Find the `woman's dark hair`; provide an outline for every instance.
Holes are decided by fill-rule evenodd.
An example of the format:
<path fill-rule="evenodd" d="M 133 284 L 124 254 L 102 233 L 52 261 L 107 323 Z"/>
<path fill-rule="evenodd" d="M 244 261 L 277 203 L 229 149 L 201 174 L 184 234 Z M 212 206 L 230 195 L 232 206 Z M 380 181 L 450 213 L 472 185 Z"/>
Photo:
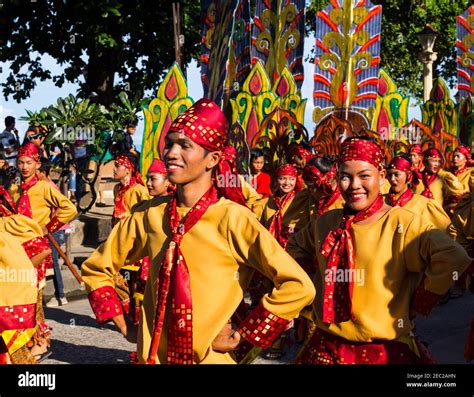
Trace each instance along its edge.
<path fill-rule="evenodd" d="M 308 163 L 316 167 L 321 173 L 325 174 L 330 171 L 335 161 L 336 160 L 332 157 L 328 156 L 325 156 L 321 157 L 316 157 L 309 160 Z"/>
<path fill-rule="evenodd" d="M 256 148 L 250 150 L 250 162 L 252 162 L 256 159 L 264 156 L 264 152 L 260 149 Z"/>
<path fill-rule="evenodd" d="M 44 173 L 47 176 L 49 176 L 52 164 L 49 161 L 49 160 L 43 157 L 40 159 L 41 165 L 39 171 Z"/>

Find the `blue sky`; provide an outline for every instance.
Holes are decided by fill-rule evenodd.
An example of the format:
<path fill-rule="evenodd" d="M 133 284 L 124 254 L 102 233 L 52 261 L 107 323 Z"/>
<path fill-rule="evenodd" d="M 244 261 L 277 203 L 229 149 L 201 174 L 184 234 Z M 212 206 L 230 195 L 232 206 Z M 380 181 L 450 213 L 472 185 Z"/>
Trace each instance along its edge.
<path fill-rule="evenodd" d="M 60 88 L 56 87 L 52 81 L 47 81 L 43 82 L 38 82 L 30 97 L 19 104 L 12 99 L 5 101 L 4 97 L 0 94 L 0 117 L 1 127 L 3 131 L 3 120 L 7 115 L 11 115 L 17 118 L 17 128 L 22 138 L 27 128 L 27 123 L 23 121 L 19 120 L 19 118 L 26 115 L 25 109 L 36 111 L 44 107 L 55 103 L 58 97 L 65 97 L 71 93 L 75 94 L 79 88 L 77 84 L 66 83 Z M 308 99 L 306 108 L 304 124 L 311 136 L 314 127 L 312 120 L 312 113 L 313 107 L 312 98 L 313 82 L 314 64 L 308 62 L 304 62 L 305 78 L 302 88 L 302 97 Z M 200 77 L 200 72 L 197 62 L 192 61 L 187 70 L 189 95 L 195 100 L 202 98 L 203 92 Z M 64 69 L 53 60 L 50 56 L 43 56 L 42 60 L 45 67 L 51 71 L 52 75 L 59 74 Z M 141 148 L 141 144 L 143 129 L 143 121 L 142 119 L 137 127 L 137 132 L 134 138 L 135 144 Z M 308 37 L 305 42 L 305 59 L 314 45 L 314 37 Z M 420 112 L 418 107 L 409 107 L 409 119 L 416 117 L 420 119 Z M 3 64 L 1 66 L 3 70 L 0 74 L 0 82 L 6 78 L 9 65 Z M 145 94 L 150 97 L 156 93 L 150 91 Z"/>

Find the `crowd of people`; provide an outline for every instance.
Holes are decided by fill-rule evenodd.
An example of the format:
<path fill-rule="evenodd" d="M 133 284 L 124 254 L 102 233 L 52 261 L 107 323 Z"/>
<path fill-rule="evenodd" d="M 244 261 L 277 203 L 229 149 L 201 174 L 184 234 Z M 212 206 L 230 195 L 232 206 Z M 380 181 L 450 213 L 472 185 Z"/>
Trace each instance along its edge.
<path fill-rule="evenodd" d="M 123 336 L 137 345 L 131 362 L 146 364 L 250 363 L 258 354 L 269 360 L 279 359 L 291 343 L 299 346 L 295 364 L 424 364 L 436 362 L 425 343 L 416 335 L 415 320 L 418 315 L 426 316 L 439 304 L 458 297 L 472 287 L 474 223 L 473 171 L 470 148 L 460 145 L 455 149 L 452 165 L 445 164 L 443 153 L 433 147 L 423 150 L 420 144 L 412 144 L 407 153 L 398 153 L 388 161 L 377 143 L 365 137 L 350 137 L 341 142 L 339 154 L 314 153 L 306 144 L 293 144 L 275 170 L 270 169 L 262 149 L 250 150 L 250 175 L 238 175 L 236 150 L 227 144 L 227 120 L 214 102 L 202 98 L 173 121 L 166 134 L 162 160 L 154 159 L 143 182 L 132 140 L 124 140 L 114 154 L 114 205 L 112 233 L 81 266 L 82 278 L 87 288 L 90 305 L 99 323 L 112 321 Z M 36 283 L 21 288 L 16 284 L 0 290 L 0 306 L 9 307 L 8 315 L 0 320 L 0 360 L 4 363 L 38 363 L 50 352 L 51 334 L 43 314 L 42 297 L 45 269 L 52 264 L 49 239 L 76 216 L 75 205 L 42 176 L 41 148 L 31 140 L 20 146 L 10 145 L 7 161 L 13 159 L 21 180 L 3 184 L 0 231 L 2 267 L 12 266 L 10 253 L 15 250 L 16 268 L 35 269 Z M 474 360 L 474 318 L 465 349 L 465 360 Z M 6 132 L 0 138 L 11 142 Z"/>

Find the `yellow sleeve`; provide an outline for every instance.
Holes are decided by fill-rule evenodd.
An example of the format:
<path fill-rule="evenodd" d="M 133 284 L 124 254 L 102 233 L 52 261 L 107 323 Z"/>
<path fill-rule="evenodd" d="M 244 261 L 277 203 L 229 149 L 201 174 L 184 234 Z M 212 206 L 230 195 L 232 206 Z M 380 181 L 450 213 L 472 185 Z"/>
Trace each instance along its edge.
<path fill-rule="evenodd" d="M 130 193 L 127 198 L 126 203 L 127 206 L 129 211 L 138 203 L 142 201 L 150 199 L 151 197 L 148 192 L 147 188 L 142 185 L 138 184 L 140 185 L 135 185 L 135 187 L 134 188 L 129 190 Z"/>
<path fill-rule="evenodd" d="M 457 242 L 452 240 L 445 232 L 429 224 L 420 216 L 415 215 L 412 221 L 409 225 L 405 236 L 404 249 L 405 262 L 409 271 L 424 273 L 423 289 L 427 291 L 439 295 L 445 294 L 456 278 L 460 276 L 470 263 L 471 259 L 463 248 Z"/>
<path fill-rule="evenodd" d="M 451 223 L 448 228 L 448 233 L 451 238 L 459 243 L 467 252 L 471 252 L 472 248 L 472 243 L 474 238 L 474 234 L 470 234 L 473 230 L 473 226 L 472 210 L 471 205 L 455 213 Z"/>
<path fill-rule="evenodd" d="M 270 294 L 265 295 L 262 299 L 261 304 L 266 310 L 279 317 L 290 320 L 298 316 L 299 312 L 313 300 L 315 293 L 313 284 L 302 268 L 290 257 L 274 238 L 255 218 L 239 211 L 230 216 L 227 230 L 230 247 L 233 254 L 238 263 L 251 267 L 273 281 L 274 287 Z"/>
<path fill-rule="evenodd" d="M 262 196 L 248 183 L 242 175 L 238 175 L 241 183 L 243 196 L 245 197 L 246 203 L 249 208 L 252 208 L 256 202 L 260 200 Z"/>
<path fill-rule="evenodd" d="M 147 239 L 147 235 L 144 224 L 144 211 L 136 211 L 131 215 L 117 223 L 112 230 L 106 241 L 96 249 L 86 261 L 81 266 L 82 277 L 89 292 L 105 286 L 114 286 L 113 279 L 114 275 L 126 264 L 133 263 L 146 256 L 145 251 L 145 247 Z"/>
<path fill-rule="evenodd" d="M 9 233 L 16 238 L 22 243 L 35 238 L 43 236 L 43 232 L 40 226 L 37 222 L 32 219 L 20 214 L 16 214 L 14 215 L 0 218 L 0 231 Z"/>
<path fill-rule="evenodd" d="M 442 169 L 437 174 L 443 179 L 444 185 L 444 189 L 443 187 L 445 198 L 455 196 L 459 196 L 466 192 L 462 184 L 455 175 Z"/>
<path fill-rule="evenodd" d="M 439 203 L 434 200 L 429 200 L 426 208 L 422 215 L 423 218 L 428 222 L 432 224 L 436 227 L 444 231 L 446 231 L 451 221 L 449 217 L 444 210 L 439 204 Z"/>
<path fill-rule="evenodd" d="M 45 183 L 44 195 L 44 199 L 49 207 L 58 209 L 54 212 L 54 216 L 46 226 L 49 231 L 52 232 L 58 229 L 60 226 L 73 220 L 77 214 L 77 211 L 75 206 L 72 202 L 49 183 Z"/>

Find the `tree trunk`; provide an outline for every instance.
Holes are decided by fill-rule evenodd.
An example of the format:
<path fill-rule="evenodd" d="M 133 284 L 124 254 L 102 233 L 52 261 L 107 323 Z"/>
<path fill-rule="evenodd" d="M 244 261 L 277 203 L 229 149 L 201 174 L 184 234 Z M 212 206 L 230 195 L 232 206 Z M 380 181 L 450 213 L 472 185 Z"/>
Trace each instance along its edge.
<path fill-rule="evenodd" d="M 114 90 L 114 79 L 117 68 L 117 52 L 112 49 L 111 50 L 103 52 L 99 54 L 95 53 L 90 54 L 87 70 L 86 79 L 86 91 L 89 95 L 95 92 L 98 96 L 94 101 L 108 107 L 114 102 L 115 95 Z"/>

